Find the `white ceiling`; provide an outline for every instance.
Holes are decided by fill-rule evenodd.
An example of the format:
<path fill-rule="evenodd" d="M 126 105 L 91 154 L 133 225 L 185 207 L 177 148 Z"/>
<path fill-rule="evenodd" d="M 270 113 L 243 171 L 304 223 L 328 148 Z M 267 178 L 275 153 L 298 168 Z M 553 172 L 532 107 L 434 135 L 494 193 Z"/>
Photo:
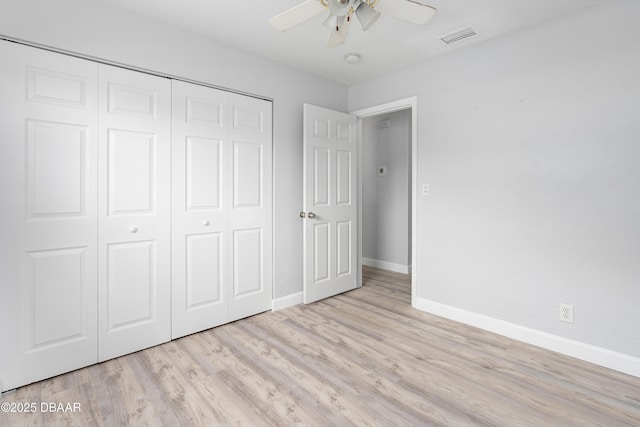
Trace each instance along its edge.
<path fill-rule="evenodd" d="M 327 48 L 328 30 L 322 25 L 325 15 L 320 15 L 286 32 L 280 32 L 270 27 L 267 21 L 271 17 L 302 2 L 304 0 L 95 0 L 132 11 L 211 38 L 246 51 L 252 52 L 347 85 L 352 85 L 381 74 L 423 61 L 431 57 L 475 44 L 491 38 L 543 23 L 612 0 L 413 0 L 436 8 L 439 12 L 427 25 L 419 26 L 383 15 L 373 27 L 364 33 L 356 22 L 351 27 L 345 44 L 335 48 Z M 451 45 L 444 44 L 438 37 L 471 26 L 479 35 Z M 344 61 L 344 54 L 357 51 L 363 57 L 359 64 L 349 64 Z"/>

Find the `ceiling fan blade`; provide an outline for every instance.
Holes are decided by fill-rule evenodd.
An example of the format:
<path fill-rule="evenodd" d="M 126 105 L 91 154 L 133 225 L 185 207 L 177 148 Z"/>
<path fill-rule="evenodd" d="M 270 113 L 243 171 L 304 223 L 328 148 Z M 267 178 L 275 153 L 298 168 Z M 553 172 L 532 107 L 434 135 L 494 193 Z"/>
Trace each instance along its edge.
<path fill-rule="evenodd" d="M 340 27 L 338 31 L 332 30 L 329 35 L 328 44 L 327 42 L 328 47 L 335 47 L 340 45 L 344 43 L 346 39 L 350 24 L 353 19 L 352 13 L 348 13 L 344 18 Z"/>
<path fill-rule="evenodd" d="M 423 25 L 430 21 L 436 13 L 436 9 L 430 6 L 425 5 L 409 0 L 379 0 L 375 5 L 375 9 L 383 14 L 388 14 L 397 18 L 419 25 Z"/>
<path fill-rule="evenodd" d="M 274 28 L 281 31 L 285 31 L 314 17 L 317 15 L 326 11 L 326 9 L 319 0 L 307 0 L 269 19 L 269 24 Z"/>

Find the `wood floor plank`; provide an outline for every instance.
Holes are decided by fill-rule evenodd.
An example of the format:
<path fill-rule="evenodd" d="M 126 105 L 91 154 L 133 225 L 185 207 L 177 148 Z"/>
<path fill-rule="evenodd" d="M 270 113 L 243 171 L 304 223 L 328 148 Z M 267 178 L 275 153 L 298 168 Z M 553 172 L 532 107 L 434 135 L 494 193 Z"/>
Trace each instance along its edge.
<path fill-rule="evenodd" d="M 0 426 L 287 426 L 391 426 L 404 425 L 435 426 L 640 426 L 640 379 L 519 342 L 476 328 L 412 309 L 410 276 L 365 266 L 362 288 L 311 304 L 264 313 L 12 391 L 1 395 L 0 403 L 80 403 L 82 412 L 40 411 L 29 414 L 0 413 Z"/>
<path fill-rule="evenodd" d="M 317 346 L 317 337 L 309 342 L 305 332 L 296 331 L 295 325 L 283 325 L 279 330 L 268 330 L 264 336 L 266 341 L 269 345 L 270 351 L 275 348 L 281 348 L 283 352 L 293 358 L 292 362 L 301 367 L 302 374 L 298 378 L 298 395 L 304 393 L 314 395 L 326 405 L 330 405 L 336 415 L 340 415 L 342 422 L 349 421 L 355 425 L 384 425 L 388 420 L 388 415 L 398 411 L 397 417 L 409 417 L 409 412 L 400 413 L 398 406 L 383 405 L 383 411 L 372 410 L 372 406 L 376 400 L 376 396 L 372 395 L 371 381 L 366 375 L 359 371 L 359 364 L 354 360 L 344 359 L 337 353 L 331 350 L 326 346 Z M 287 341 L 295 343 L 292 348 L 282 348 L 283 336 L 278 333 L 287 329 Z M 302 346 L 307 348 L 302 358 L 296 357 L 301 353 L 296 349 Z M 251 328 L 251 324 L 248 322 L 241 327 Z M 252 334 L 261 334 L 252 328 Z M 352 378 L 357 374 L 358 380 Z M 416 422 L 420 418 L 416 418 L 412 421 Z"/>
<path fill-rule="evenodd" d="M 263 338 L 269 345 L 267 353 L 277 355 L 280 350 L 288 361 L 289 373 L 293 373 L 293 377 L 289 379 L 283 379 L 282 383 L 294 384 L 296 388 L 296 395 L 306 397 L 307 402 L 313 398 L 325 411 L 330 408 L 330 413 L 335 420 L 348 421 L 355 425 L 376 425 L 376 415 L 366 411 L 366 406 L 358 399 L 345 399 L 345 396 L 349 396 L 357 393 L 357 388 L 332 374 L 332 370 L 326 362 L 329 357 L 324 348 L 319 347 L 316 342 L 305 342 L 303 336 L 298 335 L 290 329 L 286 329 L 281 326 L 276 329 L 270 329 Z M 287 346 L 280 346 L 282 336 L 278 335 L 275 331 L 285 331 L 288 342 Z M 297 350 L 304 347 L 302 352 Z M 260 333 L 253 330 L 260 337 Z"/>
<path fill-rule="evenodd" d="M 309 353 L 307 365 L 313 377 L 330 381 L 339 391 L 340 402 L 350 401 L 366 403 L 366 407 L 351 408 L 350 417 L 359 411 L 374 417 L 373 425 L 395 425 L 401 420 L 406 424 L 413 425 L 429 421 L 430 425 L 441 425 L 445 418 L 437 410 L 426 408 L 421 405 L 412 406 L 403 401 L 398 400 L 399 394 L 404 398 L 410 398 L 412 393 L 402 393 L 396 385 L 399 379 L 393 372 L 382 372 L 379 366 L 374 372 L 370 370 L 366 359 L 351 349 L 346 340 L 336 345 L 329 344 L 319 339 L 316 332 L 307 330 L 304 326 L 288 321 L 280 330 L 288 329 L 286 338 L 275 331 L 269 331 L 270 344 L 276 346 L 283 342 L 295 342 L 293 353 L 298 353 L 295 347 L 303 346 L 307 347 L 320 345 L 315 353 Z M 369 421 L 361 420 L 354 424 L 361 425 Z M 301 387 L 306 382 L 300 381 Z M 244 324 L 245 329 L 251 325 Z M 317 359 L 322 359 L 317 364 Z"/>
<path fill-rule="evenodd" d="M 425 369 L 421 367 L 419 361 L 415 360 L 408 364 L 402 360 L 407 358 L 404 353 L 394 353 L 395 348 L 383 342 L 378 344 L 376 350 L 355 348 L 350 340 L 348 331 L 342 331 L 339 327 L 337 332 L 331 331 L 336 326 L 327 321 L 320 328 L 314 329 L 313 322 L 309 324 L 309 330 L 303 331 L 302 336 L 317 334 L 315 340 L 320 340 L 324 335 L 324 344 L 329 348 L 347 348 L 349 353 L 345 358 L 357 360 L 365 371 L 370 366 L 375 368 L 375 374 L 367 378 L 359 378 L 360 382 L 369 386 L 373 381 L 377 385 L 385 384 L 385 389 L 380 391 L 384 394 L 386 400 L 392 400 L 397 407 L 403 407 L 403 402 L 399 399 L 394 399 L 389 386 L 390 381 L 400 381 L 405 389 L 402 394 L 403 398 L 413 398 L 419 401 L 426 401 L 426 395 L 432 396 L 446 392 L 450 402 L 447 408 L 441 405 L 434 408 L 430 406 L 429 415 L 425 414 L 422 407 L 403 408 L 405 413 L 416 411 L 422 412 L 419 417 L 432 423 L 442 420 L 445 425 L 462 422 L 461 417 L 477 423 L 481 421 L 476 411 L 464 411 L 453 402 L 464 397 L 477 400 L 474 404 L 489 406 L 492 398 L 496 401 L 506 399 L 506 395 L 497 393 L 492 389 L 485 390 L 482 382 L 467 381 L 464 385 L 464 391 L 449 386 L 449 384 L 458 384 L 463 380 L 467 380 L 469 376 L 459 377 L 461 367 L 456 365 L 457 370 L 451 370 L 451 364 L 444 362 L 451 357 L 447 355 L 440 358 L 440 363 L 446 366 L 439 372 L 444 372 L 444 378 L 439 381 L 440 386 L 436 389 L 431 390 L 429 386 L 434 380 L 435 373 L 432 369 L 435 365 L 432 360 L 430 365 L 423 364 Z M 488 413 L 489 419 L 482 420 L 486 423 L 493 424 L 500 421 L 505 416 Z M 429 419 L 435 412 L 440 414 L 438 419 Z M 472 370 L 474 365 L 467 365 L 465 370 Z M 335 342 L 336 337 L 341 337 L 339 343 Z M 515 401 L 511 404 L 518 409 Z M 342 365 L 349 363 L 341 360 Z M 307 314 L 305 319 L 311 316 Z M 334 359 L 340 359 L 338 355 Z M 352 376 L 356 374 L 351 372 Z"/>

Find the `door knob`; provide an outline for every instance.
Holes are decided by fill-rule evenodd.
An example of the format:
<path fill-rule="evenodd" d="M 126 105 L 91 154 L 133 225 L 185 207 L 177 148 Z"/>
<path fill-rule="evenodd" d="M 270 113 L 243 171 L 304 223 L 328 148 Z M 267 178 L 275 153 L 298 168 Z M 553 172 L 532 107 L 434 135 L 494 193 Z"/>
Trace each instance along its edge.
<path fill-rule="evenodd" d="M 299 213 L 299 217 L 301 218 L 305 218 L 306 216 L 305 212 L 304 211 L 300 211 Z"/>
<path fill-rule="evenodd" d="M 316 218 L 316 217 L 315 213 L 311 212 L 310 211 L 307 215 L 307 218 L 312 219 Z"/>
<path fill-rule="evenodd" d="M 208 226 L 210 225 L 210 221 L 206 220 L 205 220 L 202 222 L 203 226 Z"/>
<path fill-rule="evenodd" d="M 134 226 L 130 226 L 128 229 L 129 232 L 132 233 L 136 233 L 138 232 L 138 228 Z"/>

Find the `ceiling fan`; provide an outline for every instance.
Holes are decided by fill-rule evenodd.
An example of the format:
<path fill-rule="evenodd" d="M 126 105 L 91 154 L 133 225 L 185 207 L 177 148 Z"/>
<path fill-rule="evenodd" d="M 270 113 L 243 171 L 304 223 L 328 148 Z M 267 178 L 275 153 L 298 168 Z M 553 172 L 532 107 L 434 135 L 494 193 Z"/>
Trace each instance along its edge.
<path fill-rule="evenodd" d="M 269 25 L 281 31 L 285 31 L 298 25 L 328 10 L 329 13 L 323 24 L 331 30 L 327 46 L 333 47 L 344 43 L 354 14 L 360 23 L 364 32 L 376 23 L 382 13 L 386 13 L 397 18 L 420 25 L 426 24 L 436 13 L 436 9 L 432 7 L 418 3 L 412 0 L 307 0 L 269 19 Z"/>

